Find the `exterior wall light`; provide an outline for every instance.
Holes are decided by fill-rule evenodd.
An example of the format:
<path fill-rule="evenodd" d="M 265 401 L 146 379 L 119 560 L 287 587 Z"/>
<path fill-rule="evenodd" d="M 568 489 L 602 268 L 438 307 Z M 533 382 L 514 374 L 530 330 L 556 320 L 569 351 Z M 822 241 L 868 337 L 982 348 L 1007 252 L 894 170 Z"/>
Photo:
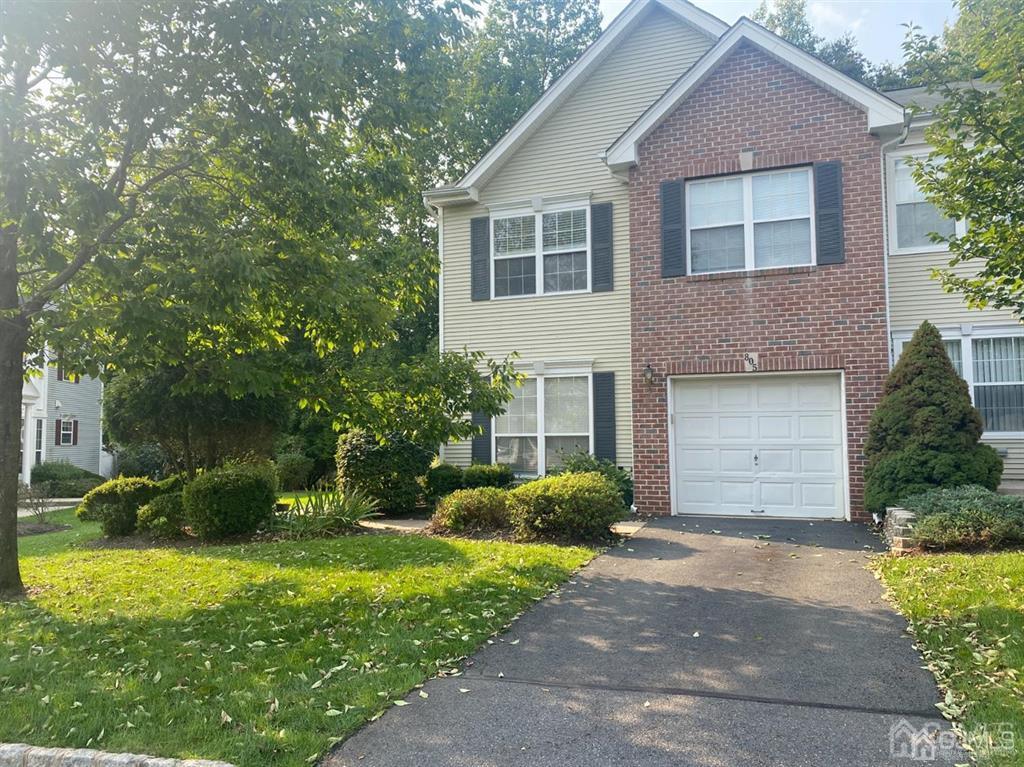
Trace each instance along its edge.
<path fill-rule="evenodd" d="M 654 383 L 655 372 L 649 363 L 645 367 L 643 371 L 643 379 L 646 384 L 650 385 Z"/>

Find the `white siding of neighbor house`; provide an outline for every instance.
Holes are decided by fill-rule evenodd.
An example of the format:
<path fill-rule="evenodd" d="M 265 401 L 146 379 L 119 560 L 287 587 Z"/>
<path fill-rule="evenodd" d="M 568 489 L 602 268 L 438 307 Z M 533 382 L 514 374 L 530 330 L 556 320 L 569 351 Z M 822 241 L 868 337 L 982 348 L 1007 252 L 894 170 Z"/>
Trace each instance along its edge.
<path fill-rule="evenodd" d="M 83 376 L 79 384 L 57 380 L 58 372 L 56 367 L 50 366 L 46 371 L 48 392 L 46 421 L 43 436 L 47 461 L 65 461 L 93 473 L 100 473 L 101 433 L 101 409 L 102 385 L 99 380 Z M 73 446 L 59 446 L 55 444 L 55 425 L 57 419 L 68 420 L 78 419 L 79 425 L 78 445 Z M 62 406 L 58 411 L 57 402 Z"/>
<path fill-rule="evenodd" d="M 961 294 L 944 292 L 938 279 L 932 277 L 933 270 L 948 268 L 950 254 L 946 251 L 902 254 L 892 253 L 890 248 L 888 268 L 890 323 L 892 335 L 898 337 L 911 334 L 926 319 L 940 329 L 968 324 L 975 326 L 1009 326 L 1019 323 L 1010 311 L 991 309 L 969 309 Z M 1004 452 L 1004 481 L 1014 483 L 1024 482 L 1024 440 L 1004 437 L 991 437 L 983 440 Z M 977 269 L 968 263 L 956 266 L 955 273 L 966 276 L 973 274 Z M 927 151 L 924 143 L 915 143 L 918 150 Z"/>
<path fill-rule="evenodd" d="M 628 186 L 612 177 L 599 155 L 653 102 L 710 47 L 712 41 L 661 8 L 654 8 L 559 108 L 496 173 L 480 191 L 480 205 L 446 208 L 443 215 L 444 260 L 443 269 L 443 341 L 447 350 L 480 350 L 496 360 L 517 351 L 523 363 L 592 359 L 594 370 L 615 372 L 617 463 L 629 467 L 632 463 L 631 426 Z M 591 203 L 613 202 L 613 229 L 614 291 L 604 293 L 531 297 L 475 302 L 470 301 L 470 218 L 488 214 L 487 206 L 549 195 L 590 195 Z M 470 463 L 470 446 L 467 442 L 445 446 L 445 460 L 460 464 Z"/>

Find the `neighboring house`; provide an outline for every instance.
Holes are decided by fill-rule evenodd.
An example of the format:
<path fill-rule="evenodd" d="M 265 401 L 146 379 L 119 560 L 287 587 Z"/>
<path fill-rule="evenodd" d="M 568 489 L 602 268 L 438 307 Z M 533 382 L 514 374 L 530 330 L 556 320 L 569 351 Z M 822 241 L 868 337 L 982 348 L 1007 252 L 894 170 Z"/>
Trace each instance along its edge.
<path fill-rule="evenodd" d="M 63 367 L 58 364 L 47 366 L 41 374 L 31 377 L 23 386 L 22 446 L 20 480 L 30 484 L 32 468 L 45 461 L 64 461 L 96 474 L 109 474 L 109 465 L 102 447 L 102 382 L 98 379 L 65 373 Z"/>
<path fill-rule="evenodd" d="M 914 149 L 921 121 L 909 122 L 906 93 L 887 96 L 856 82 L 745 18 L 731 27 L 682 0 L 634 0 L 514 127 L 458 184 L 424 193 L 438 214 L 441 263 L 441 347 L 447 350 L 478 349 L 497 359 L 516 351 L 527 381 L 502 417 L 473 417 L 485 433 L 470 442 L 445 445 L 447 461 L 504 461 L 524 475 L 542 474 L 556 466 L 563 452 L 583 448 L 633 470 L 639 512 L 863 519 L 863 442 L 893 356 L 923 319 L 936 321 L 956 350 L 986 424 L 986 439 L 1007 451 L 1007 479 L 1024 478 L 1024 342 L 1008 314 L 970 311 L 929 277 L 947 258 L 924 236 L 944 224 L 918 193 L 899 158 Z"/>

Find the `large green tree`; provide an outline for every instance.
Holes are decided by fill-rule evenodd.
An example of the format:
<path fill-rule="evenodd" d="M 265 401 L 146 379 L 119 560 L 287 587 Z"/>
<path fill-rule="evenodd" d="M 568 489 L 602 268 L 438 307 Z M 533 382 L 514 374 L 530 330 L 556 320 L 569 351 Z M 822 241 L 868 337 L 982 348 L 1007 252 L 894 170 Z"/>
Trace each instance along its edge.
<path fill-rule="evenodd" d="M 1018 0 L 962 0 L 959 19 L 940 41 L 917 34 L 912 37 L 907 48 L 929 74 L 930 90 L 943 98 L 925 135 L 934 149 L 928 158 L 917 165 L 914 173 L 927 197 L 948 217 L 965 223 L 961 233 L 935 239 L 945 242 L 952 255 L 950 268 L 941 271 L 942 284 L 947 290 L 962 292 L 971 306 L 1008 309 L 1024 319 L 1024 76 L 1024 5 Z"/>
<path fill-rule="evenodd" d="M 451 165 L 448 172 L 453 177 L 464 172 L 504 135 L 554 81 L 559 78 L 601 32 L 601 17 L 598 0 L 495 0 L 489 4 L 485 18 L 461 53 L 462 75 L 453 85 L 450 121 L 452 126 Z"/>
<path fill-rule="evenodd" d="M 415 355 L 391 369 L 374 368 L 369 352 L 393 342 L 399 317 L 425 310 L 434 289 L 433 237 L 417 194 L 438 162 L 430 138 L 440 127 L 467 8 L 457 0 L 380 0 L 359 4 L 327 0 L 156 0 L 134 3 L 6 1 L 0 4 L 0 594 L 18 594 L 22 588 L 17 561 L 16 488 L 23 374 L 44 364 L 38 349 L 58 350 L 67 365 L 91 373 L 172 365 L 181 372 L 175 392 L 220 390 L 234 396 L 271 394 L 289 386 L 318 408 L 333 400 L 336 420 L 388 434 L 402 416 L 401 428 L 434 439 L 469 435 L 460 415 L 470 409 L 498 410 L 507 395 L 508 365 L 491 363 L 491 375 L 479 378 L 480 355 Z"/>

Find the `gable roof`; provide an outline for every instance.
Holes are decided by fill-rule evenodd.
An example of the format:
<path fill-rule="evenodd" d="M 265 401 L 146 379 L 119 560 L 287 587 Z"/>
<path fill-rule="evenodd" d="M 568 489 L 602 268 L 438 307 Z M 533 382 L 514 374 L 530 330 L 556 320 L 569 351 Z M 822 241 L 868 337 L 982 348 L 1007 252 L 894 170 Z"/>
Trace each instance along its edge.
<path fill-rule="evenodd" d="M 904 121 L 904 108 L 894 100 L 842 73 L 749 19 L 742 17 L 715 45 L 682 76 L 625 132 L 605 152 L 605 162 L 613 172 L 623 170 L 636 163 L 638 145 L 699 86 L 716 68 L 719 63 L 741 42 L 748 41 L 831 92 L 865 111 L 868 132 L 876 132 L 891 128 L 902 128 Z"/>
<path fill-rule="evenodd" d="M 429 205 L 441 205 L 475 200 L 478 196 L 478 187 L 490 179 L 497 170 L 576 89 L 585 79 L 630 32 L 651 7 L 662 7 L 715 41 L 730 28 L 727 24 L 711 14 L 697 7 L 687 0 L 631 0 L 630 4 L 621 12 L 560 78 L 551 85 L 526 113 L 484 156 L 457 184 L 426 191 L 423 198 Z"/>

